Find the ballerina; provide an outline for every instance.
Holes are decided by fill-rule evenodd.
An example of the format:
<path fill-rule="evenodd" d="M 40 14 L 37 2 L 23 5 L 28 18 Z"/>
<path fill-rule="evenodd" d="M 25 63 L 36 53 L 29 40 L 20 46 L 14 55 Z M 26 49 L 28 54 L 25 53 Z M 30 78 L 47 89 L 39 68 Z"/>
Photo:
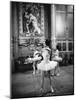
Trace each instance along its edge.
<path fill-rule="evenodd" d="M 36 73 L 37 64 L 39 60 L 35 61 L 38 57 L 42 57 L 41 54 L 41 52 L 37 49 L 34 50 L 33 58 L 31 59 L 33 62 L 33 74 L 37 74 Z"/>
<path fill-rule="evenodd" d="M 45 44 L 44 48 L 42 48 L 41 53 L 42 56 L 37 55 L 33 58 L 29 58 L 28 60 L 33 62 L 36 61 L 40 61 L 40 63 L 37 63 L 37 70 L 41 72 L 41 87 L 40 91 L 43 92 L 44 90 L 44 82 L 45 72 L 49 73 L 48 74 L 48 78 L 50 82 L 50 88 L 51 92 L 54 92 L 54 90 L 52 86 L 52 83 L 50 75 L 50 71 L 56 68 L 56 67 L 58 63 L 58 62 L 51 60 L 53 61 L 50 61 L 51 49 L 49 47 L 49 42 L 46 41 Z"/>
<path fill-rule="evenodd" d="M 59 46 L 57 44 L 56 49 L 53 50 L 53 53 L 52 60 L 60 62 L 63 60 L 61 59 L 63 58 L 59 57 Z"/>
<path fill-rule="evenodd" d="M 41 54 L 41 50 L 40 52 L 39 48 L 36 48 L 34 51 L 32 59 L 31 57 L 27 58 L 28 59 L 24 61 L 30 63 L 33 63 L 33 75 L 35 75 L 36 74 L 37 64 L 40 63 L 43 58 Z M 40 50 L 42 48 L 40 45 Z"/>
<path fill-rule="evenodd" d="M 50 61 L 50 59 L 51 49 L 47 46 L 49 46 L 47 42 L 46 43 L 46 44 L 44 48 L 43 47 L 42 51 L 43 61 L 42 59 L 41 63 L 37 64 L 37 69 L 41 71 L 41 89 L 40 89 L 43 93 L 44 89 L 43 88 L 44 84 L 44 80 L 45 72 L 49 73 L 48 74 L 48 77 L 50 82 L 50 86 L 51 92 L 54 92 L 54 89 L 53 89 L 50 75 L 50 71 L 54 69 L 56 68 L 54 67 L 56 67 L 58 63 L 55 61 Z"/>
<path fill-rule="evenodd" d="M 57 44 L 56 49 L 53 50 L 52 60 L 58 62 L 58 66 L 55 68 L 54 73 L 55 74 L 58 76 L 60 75 L 59 71 L 60 73 L 59 63 L 60 61 L 61 63 L 62 59 L 59 55 L 59 46 Z M 57 74 L 56 71 L 56 70 L 58 70 Z"/>

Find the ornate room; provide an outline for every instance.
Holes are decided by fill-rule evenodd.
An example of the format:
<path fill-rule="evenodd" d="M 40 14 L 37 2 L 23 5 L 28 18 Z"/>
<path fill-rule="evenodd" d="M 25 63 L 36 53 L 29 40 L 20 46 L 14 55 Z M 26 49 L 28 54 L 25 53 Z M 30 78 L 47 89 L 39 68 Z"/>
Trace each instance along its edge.
<path fill-rule="evenodd" d="M 51 49 L 55 49 L 57 44 L 59 47 L 59 56 L 62 57 L 62 61 L 58 63 L 61 69 L 61 76 L 64 81 L 60 83 L 62 84 L 60 88 L 59 86 L 56 90 L 58 91 L 54 94 L 51 95 L 62 95 L 73 94 L 74 90 L 73 89 L 73 83 L 74 57 L 74 5 L 53 4 L 49 4 L 25 2 L 10 2 L 10 38 L 11 64 L 12 82 L 12 94 L 12 98 L 27 97 L 39 97 L 41 96 L 37 89 L 38 89 L 39 86 L 36 86 L 33 92 L 29 92 L 29 88 L 24 89 L 20 84 L 19 80 L 16 80 L 16 77 L 20 78 L 21 77 L 21 81 L 26 80 L 26 82 L 21 84 L 25 84 L 30 86 L 31 90 L 32 89 L 34 88 L 29 85 L 34 83 L 29 83 L 28 85 L 29 78 L 31 77 L 31 82 L 34 81 L 36 82 L 34 84 L 37 83 L 36 81 L 39 81 L 36 79 L 37 75 L 32 81 L 32 72 L 33 68 L 32 67 L 32 63 L 26 64 L 25 63 L 25 59 L 33 56 L 33 53 L 34 49 L 45 43 L 46 40 L 49 40 L 50 42 L 49 46 Z M 45 92 L 43 96 L 49 96 L 50 94 Z M 28 77 L 28 79 L 26 79 L 22 76 L 23 74 L 27 76 L 26 78 Z M 66 70 L 69 74 L 71 74 L 70 76 L 66 74 Z M 58 85 L 58 81 L 57 79 L 53 80 L 55 79 L 52 80 L 57 82 Z M 17 84 L 23 88 L 17 87 L 16 86 Z M 71 66 L 71 71 L 68 71 L 68 68 L 69 70 Z M 21 76 L 19 76 L 17 74 L 19 74 L 19 72 Z M 65 74 L 66 76 L 65 78 L 63 77 Z M 66 83 L 69 84 L 68 87 L 67 86 Z M 68 78 L 68 83 L 67 81 L 66 77 L 67 78 Z M 57 83 L 53 84 L 56 85 L 56 84 Z M 61 89 L 61 90 L 58 89 L 62 88 Z M 72 77 L 71 79 L 69 78 Z M 59 82 L 61 79 L 60 77 L 60 79 Z M 16 90 L 14 89 L 17 88 Z M 63 90 L 65 91 L 60 91 Z M 16 75 L 18 76 L 14 76 Z M 64 88 L 66 88 L 67 87 L 67 89 Z M 64 89 L 62 89 L 63 87 Z M 27 74 L 28 72 L 28 75 Z"/>

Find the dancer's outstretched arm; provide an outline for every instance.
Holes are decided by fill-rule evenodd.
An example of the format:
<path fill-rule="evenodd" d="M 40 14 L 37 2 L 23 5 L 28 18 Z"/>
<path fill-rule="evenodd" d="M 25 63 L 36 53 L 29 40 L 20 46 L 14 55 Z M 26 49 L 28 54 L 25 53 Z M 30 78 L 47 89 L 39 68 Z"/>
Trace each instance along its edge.
<path fill-rule="evenodd" d="M 29 59 L 32 61 L 38 61 L 42 59 L 42 58 L 37 56 L 34 58 Z"/>

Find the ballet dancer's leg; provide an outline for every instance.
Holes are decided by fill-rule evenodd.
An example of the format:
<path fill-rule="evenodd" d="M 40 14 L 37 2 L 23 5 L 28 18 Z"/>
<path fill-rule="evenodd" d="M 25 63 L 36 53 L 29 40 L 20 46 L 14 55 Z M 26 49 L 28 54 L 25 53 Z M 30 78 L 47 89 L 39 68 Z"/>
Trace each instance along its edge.
<path fill-rule="evenodd" d="M 41 90 L 40 88 L 41 92 L 43 92 L 44 82 L 44 71 L 41 71 Z"/>
<path fill-rule="evenodd" d="M 59 62 L 63 61 L 62 60 L 62 58 L 60 57 L 55 57 L 53 60 L 57 62 L 57 66 L 55 67 L 55 71 L 54 72 L 56 76 L 60 76 L 60 71 Z"/>
<path fill-rule="evenodd" d="M 54 91 L 54 90 L 52 86 L 52 82 L 50 74 L 50 71 L 48 71 L 48 76 L 50 83 L 50 87 L 52 94 Z"/>
<path fill-rule="evenodd" d="M 55 75 L 60 76 L 60 69 L 59 64 L 58 62 L 57 69 L 57 74 Z"/>
<path fill-rule="evenodd" d="M 56 76 L 60 76 L 60 71 L 59 62 L 57 62 L 57 65 L 54 70 L 54 75 Z"/>
<path fill-rule="evenodd" d="M 36 74 L 36 70 L 35 65 L 36 67 L 36 62 L 33 62 L 33 74 Z"/>

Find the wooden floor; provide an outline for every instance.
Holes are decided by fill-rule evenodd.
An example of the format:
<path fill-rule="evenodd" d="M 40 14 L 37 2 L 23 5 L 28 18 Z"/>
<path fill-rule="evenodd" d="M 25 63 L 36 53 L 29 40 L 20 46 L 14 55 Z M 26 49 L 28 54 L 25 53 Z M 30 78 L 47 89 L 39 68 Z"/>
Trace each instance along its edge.
<path fill-rule="evenodd" d="M 40 74 L 38 74 L 34 76 L 32 73 L 32 71 L 30 71 L 22 73 L 16 73 L 12 75 L 12 83 L 11 81 L 12 87 L 11 91 L 12 97 L 13 98 L 24 98 L 39 97 L 54 96 L 70 95 L 73 95 L 74 93 L 74 89 L 73 91 L 74 87 L 74 83 L 73 85 L 74 78 L 73 73 L 74 75 L 73 70 L 73 66 L 63 66 L 65 67 L 60 67 L 60 76 L 56 76 L 52 77 L 52 84 L 54 88 L 55 92 L 53 93 L 50 92 L 50 86 L 48 78 L 45 77 L 44 90 L 43 94 L 42 92 L 41 94 L 40 87 L 40 81 L 41 79 Z"/>

